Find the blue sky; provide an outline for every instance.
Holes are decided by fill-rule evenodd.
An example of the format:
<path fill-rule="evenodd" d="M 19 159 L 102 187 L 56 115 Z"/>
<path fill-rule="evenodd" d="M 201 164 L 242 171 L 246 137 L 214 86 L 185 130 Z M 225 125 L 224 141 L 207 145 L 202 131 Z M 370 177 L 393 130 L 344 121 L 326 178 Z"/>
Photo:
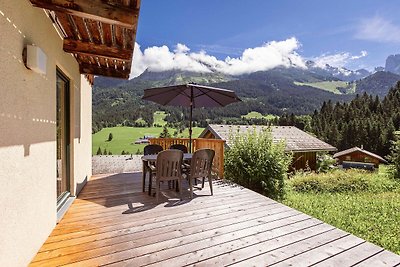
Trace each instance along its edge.
<path fill-rule="evenodd" d="M 246 49 L 260 47 L 267 43 L 275 41 L 280 42 L 294 37 L 298 44 L 292 51 L 305 59 L 315 59 L 324 58 L 324 63 L 330 63 L 347 67 L 351 69 L 364 68 L 372 69 L 376 66 L 383 66 L 388 55 L 400 52 L 400 0 L 338 0 L 334 1 L 312 0 L 281 0 L 277 1 L 255 0 L 240 1 L 234 0 L 205 0 L 201 1 L 185 0 L 143 0 L 136 39 L 142 53 L 149 47 L 161 47 L 165 45 L 173 52 L 178 43 L 183 44 L 192 52 L 199 52 L 203 50 L 208 55 L 213 56 L 222 61 L 228 56 L 232 58 L 240 58 Z"/>

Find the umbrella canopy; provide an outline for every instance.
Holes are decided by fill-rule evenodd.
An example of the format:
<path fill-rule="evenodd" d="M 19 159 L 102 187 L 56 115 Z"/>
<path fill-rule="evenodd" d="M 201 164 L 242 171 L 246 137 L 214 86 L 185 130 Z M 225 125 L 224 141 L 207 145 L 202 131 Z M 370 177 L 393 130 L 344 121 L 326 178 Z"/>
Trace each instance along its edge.
<path fill-rule="evenodd" d="M 143 98 L 142 99 L 151 101 L 162 105 L 175 106 L 190 107 L 190 118 L 189 131 L 190 145 L 191 147 L 192 129 L 192 112 L 193 108 L 208 107 L 222 107 L 235 102 L 241 101 L 233 91 L 224 89 L 200 85 L 190 83 L 186 84 L 164 87 L 145 89 Z"/>

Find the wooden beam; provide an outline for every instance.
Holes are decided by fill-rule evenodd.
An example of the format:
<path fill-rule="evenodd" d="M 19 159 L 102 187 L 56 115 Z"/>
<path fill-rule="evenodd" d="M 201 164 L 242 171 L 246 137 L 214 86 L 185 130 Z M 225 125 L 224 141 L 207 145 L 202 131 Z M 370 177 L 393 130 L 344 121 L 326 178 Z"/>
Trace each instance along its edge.
<path fill-rule="evenodd" d="M 115 47 L 111 47 L 104 45 L 100 44 L 96 44 L 89 42 L 85 42 L 72 39 L 68 38 L 64 38 L 63 49 L 65 52 L 82 54 L 90 56 L 99 56 L 108 58 L 113 59 L 124 60 L 131 61 L 133 52 L 132 50 Z"/>
<path fill-rule="evenodd" d="M 124 79 L 128 79 L 130 74 L 130 69 L 122 70 L 112 68 L 100 67 L 96 65 L 92 64 L 82 63 L 80 65 L 80 73 L 83 74 L 90 74 L 104 76 L 118 78 Z"/>
<path fill-rule="evenodd" d="M 139 9 L 135 9 L 115 4 L 102 0 L 30 0 L 33 6 L 55 11 L 95 20 L 124 27 L 131 29 L 137 24 L 139 12 Z"/>

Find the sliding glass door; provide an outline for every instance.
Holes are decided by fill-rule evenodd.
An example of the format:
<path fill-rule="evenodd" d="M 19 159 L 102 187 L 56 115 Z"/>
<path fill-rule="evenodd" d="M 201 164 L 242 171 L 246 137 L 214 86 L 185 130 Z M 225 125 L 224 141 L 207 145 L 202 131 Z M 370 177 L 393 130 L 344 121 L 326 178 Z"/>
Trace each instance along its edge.
<path fill-rule="evenodd" d="M 69 94 L 70 86 L 69 79 L 59 71 L 57 69 L 56 90 L 56 96 L 57 100 L 56 107 L 56 141 L 57 149 L 56 153 L 57 157 L 56 162 L 57 178 L 57 208 L 59 209 L 70 195 L 70 185 L 69 162 L 70 129 L 69 106 Z"/>

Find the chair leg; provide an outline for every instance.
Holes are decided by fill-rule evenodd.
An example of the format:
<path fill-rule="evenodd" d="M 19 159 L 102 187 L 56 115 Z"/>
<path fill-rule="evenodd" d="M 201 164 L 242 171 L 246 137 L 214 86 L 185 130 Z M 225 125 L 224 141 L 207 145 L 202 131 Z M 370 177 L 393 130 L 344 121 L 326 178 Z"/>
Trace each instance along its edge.
<path fill-rule="evenodd" d="M 159 203 L 159 198 L 160 190 L 159 181 L 157 181 L 156 184 L 156 202 Z"/>
<path fill-rule="evenodd" d="M 193 198 L 193 188 L 192 179 L 189 175 L 188 179 L 189 177 L 188 181 L 189 180 L 190 194 L 190 198 Z"/>
<path fill-rule="evenodd" d="M 202 190 L 204 188 L 205 182 L 205 177 L 203 177 L 202 180 Z"/>
<path fill-rule="evenodd" d="M 180 196 L 180 200 L 183 200 L 182 193 L 183 189 L 182 191 L 182 180 L 180 177 L 178 181 L 179 183 L 179 188 Z"/>
<path fill-rule="evenodd" d="M 152 196 L 151 195 L 152 183 L 153 176 L 152 178 L 152 171 L 149 171 L 149 182 L 148 195 Z"/>
<path fill-rule="evenodd" d="M 209 179 L 209 183 L 211 194 L 212 196 L 213 194 L 212 179 L 212 178 L 211 174 L 210 176 L 209 174 L 208 181 Z"/>

